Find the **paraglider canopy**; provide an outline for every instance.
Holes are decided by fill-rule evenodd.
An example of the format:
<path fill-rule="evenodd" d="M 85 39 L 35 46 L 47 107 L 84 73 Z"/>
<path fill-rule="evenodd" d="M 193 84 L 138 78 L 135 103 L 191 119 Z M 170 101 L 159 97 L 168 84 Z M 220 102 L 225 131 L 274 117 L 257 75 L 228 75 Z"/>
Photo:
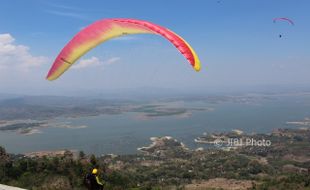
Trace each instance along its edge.
<path fill-rule="evenodd" d="M 294 23 L 291 19 L 283 17 L 279 18 L 281 17 L 277 18 L 274 18 L 273 21 L 275 23 L 278 21 L 285 21 L 292 25 L 294 25 Z"/>
<path fill-rule="evenodd" d="M 73 64 L 82 56 L 93 48 L 102 43 L 110 39 L 125 35 L 134 34 L 139 34 L 144 33 L 161 35 L 173 44 L 188 61 L 196 71 L 200 71 L 200 63 L 199 59 L 197 55 L 193 49 L 185 40 L 175 33 L 168 29 L 150 22 L 141 20 L 131 19 L 115 18 L 117 19 L 108 19 L 100 20 L 88 26 L 75 35 L 69 42 L 62 50 L 56 58 L 46 78 L 49 80 L 55 80 L 60 76 Z"/>

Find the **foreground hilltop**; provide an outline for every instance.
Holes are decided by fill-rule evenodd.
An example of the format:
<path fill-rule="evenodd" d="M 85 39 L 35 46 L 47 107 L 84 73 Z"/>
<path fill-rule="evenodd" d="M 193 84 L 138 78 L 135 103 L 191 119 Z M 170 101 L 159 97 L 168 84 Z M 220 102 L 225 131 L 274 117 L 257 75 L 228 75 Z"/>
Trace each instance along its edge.
<path fill-rule="evenodd" d="M 291 189 L 298 190 L 310 188 L 310 131 L 308 127 L 299 129 L 279 129 L 270 134 L 262 134 L 224 133 L 220 136 L 224 138 L 232 137 L 242 139 L 250 138 L 270 140 L 272 144 L 268 146 L 238 146 L 232 149 L 227 149 L 217 146 L 212 146 L 207 149 L 199 148 L 195 150 L 188 149 L 184 144 L 171 137 L 153 137 L 151 145 L 140 148 L 142 154 L 130 155 L 105 155 L 98 157 L 91 155 L 86 155 L 82 152 L 76 153 L 69 151 L 58 152 L 54 154 L 49 153 L 41 154 L 18 155 L 8 154 L 2 147 L 0 153 L 0 183 L 31 189 L 85 189 L 83 183 L 83 176 L 94 167 L 99 167 L 103 179 L 107 182 L 106 189 L 186 189 L 191 190 L 219 188 L 226 189 Z M 201 136 L 200 140 L 205 139 Z"/>

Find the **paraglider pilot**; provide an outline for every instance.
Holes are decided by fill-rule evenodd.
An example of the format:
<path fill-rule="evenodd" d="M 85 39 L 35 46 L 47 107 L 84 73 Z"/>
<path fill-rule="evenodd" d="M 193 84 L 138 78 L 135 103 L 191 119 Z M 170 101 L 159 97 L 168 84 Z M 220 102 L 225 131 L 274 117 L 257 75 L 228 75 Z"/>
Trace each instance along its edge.
<path fill-rule="evenodd" d="M 98 174 L 98 169 L 96 168 L 94 168 L 91 173 L 87 174 L 85 178 L 85 183 L 88 189 L 91 190 L 103 190 L 103 186 L 104 186 L 103 182 L 100 181 Z"/>

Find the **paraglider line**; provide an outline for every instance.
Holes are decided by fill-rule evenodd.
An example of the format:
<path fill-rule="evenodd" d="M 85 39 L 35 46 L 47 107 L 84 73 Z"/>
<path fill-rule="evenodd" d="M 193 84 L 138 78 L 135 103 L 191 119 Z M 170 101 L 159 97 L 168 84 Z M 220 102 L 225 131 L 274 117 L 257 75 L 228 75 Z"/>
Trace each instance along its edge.
<path fill-rule="evenodd" d="M 60 58 L 62 61 L 71 65 L 72 63 L 68 61 L 63 58 Z"/>

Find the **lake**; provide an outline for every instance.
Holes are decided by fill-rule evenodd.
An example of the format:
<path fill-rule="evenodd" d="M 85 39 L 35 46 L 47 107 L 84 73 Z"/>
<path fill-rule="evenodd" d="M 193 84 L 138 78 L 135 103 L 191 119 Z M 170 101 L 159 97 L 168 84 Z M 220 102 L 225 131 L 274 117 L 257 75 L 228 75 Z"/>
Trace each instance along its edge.
<path fill-rule="evenodd" d="M 137 153 L 137 148 L 151 144 L 149 138 L 155 136 L 171 136 L 184 143 L 191 148 L 196 148 L 201 146 L 194 143 L 194 138 L 203 134 L 204 132 L 229 131 L 233 129 L 239 129 L 249 133 L 263 133 L 270 132 L 276 128 L 297 127 L 287 125 L 286 122 L 291 121 L 301 121 L 306 117 L 310 117 L 310 96 L 295 95 L 293 96 L 282 96 L 274 97 L 253 102 L 234 102 L 230 101 L 217 103 L 213 103 L 202 101 L 187 101 L 177 104 L 186 108 L 208 108 L 208 110 L 195 110 L 186 115 L 170 115 L 166 116 L 141 118 L 141 113 L 133 112 L 111 115 L 103 115 L 87 117 L 73 118 L 58 118 L 52 121 L 52 123 L 64 123 L 71 126 L 76 126 L 71 128 L 55 127 L 49 127 L 40 129 L 41 133 L 37 133 L 29 135 L 22 135 L 15 132 L 0 132 L 0 145 L 4 146 L 8 152 L 15 153 L 22 153 L 34 151 L 68 149 L 80 150 L 98 155 L 110 153 L 119 154 L 126 154 Z"/>

